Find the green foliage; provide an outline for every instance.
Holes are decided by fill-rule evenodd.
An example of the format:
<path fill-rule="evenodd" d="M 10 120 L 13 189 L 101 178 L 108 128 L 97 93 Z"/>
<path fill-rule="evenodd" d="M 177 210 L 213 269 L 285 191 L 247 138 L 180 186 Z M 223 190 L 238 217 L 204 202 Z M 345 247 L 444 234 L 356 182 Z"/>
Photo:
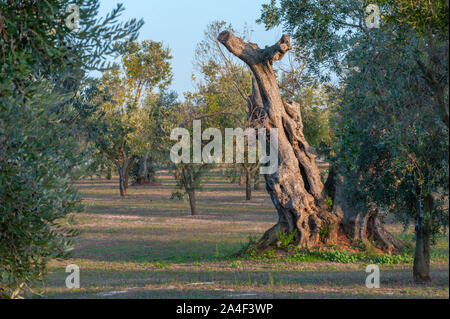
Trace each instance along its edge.
<path fill-rule="evenodd" d="M 32 287 L 35 282 L 44 279 L 48 259 L 66 257 L 71 248 L 71 239 L 78 233 L 72 228 L 73 218 L 71 214 L 82 210 L 78 193 L 72 187 L 72 181 L 79 176 L 86 161 L 80 147 L 80 130 L 76 118 L 84 114 L 73 107 L 73 98 L 84 79 L 85 72 L 105 67 L 105 59 L 118 49 L 112 44 L 134 40 L 143 21 L 132 20 L 124 24 L 115 23 L 123 10 L 121 4 L 105 18 L 98 18 L 99 0 L 50 1 L 14 1 L 0 1 L 0 297 L 16 298 Z M 70 31 L 65 22 L 66 8 L 71 3 L 80 7 L 80 30 Z"/>
<path fill-rule="evenodd" d="M 170 83 L 172 79 L 171 67 L 169 62 L 171 58 L 169 49 L 163 47 L 162 43 L 151 41 L 129 42 L 119 47 L 122 58 L 121 68 L 117 67 L 104 73 L 100 80 L 94 80 L 86 88 L 86 94 L 81 97 L 80 105 L 90 106 L 91 110 L 88 118 L 83 119 L 81 124 L 87 133 L 86 140 L 93 143 L 98 152 L 96 158 L 101 160 L 105 159 L 117 167 L 121 180 L 121 194 L 125 194 L 130 169 L 133 169 L 133 159 L 137 161 L 145 155 L 151 153 L 155 157 L 159 157 L 163 146 L 163 136 L 167 135 L 166 128 L 167 114 L 165 100 L 167 94 L 163 91 Z M 160 92 L 154 92 L 157 87 Z"/>
<path fill-rule="evenodd" d="M 411 263 L 413 259 L 412 255 L 409 253 L 398 254 L 394 255 L 384 254 L 372 254 L 364 251 L 355 253 L 344 250 L 329 249 L 324 251 L 300 249 L 291 247 L 288 255 L 279 255 L 275 249 L 270 249 L 260 252 L 250 246 L 240 258 L 256 261 L 276 263 L 281 262 L 313 262 L 326 261 L 346 264 L 349 263 L 385 264 L 394 264 Z"/>
<path fill-rule="evenodd" d="M 238 268 L 242 267 L 242 261 L 236 260 L 234 261 L 232 261 L 228 266 L 231 268 Z"/>
<path fill-rule="evenodd" d="M 238 252 L 237 255 L 240 256 L 246 256 L 250 258 L 256 258 L 258 253 L 257 253 L 256 249 L 257 245 L 257 240 L 255 237 L 251 236 L 248 237 L 248 242 L 242 245 L 242 246 Z"/>
<path fill-rule="evenodd" d="M 279 248 L 286 249 L 290 247 L 294 242 L 294 240 L 297 232 L 296 230 L 288 234 L 284 232 L 281 232 L 278 236 L 277 238 L 279 242 L 278 243 L 277 247 Z"/>
<path fill-rule="evenodd" d="M 414 2 L 406 0 L 379 0 L 374 2 L 385 8 L 390 8 L 386 10 L 383 18 L 387 23 L 406 26 L 412 29 L 420 36 L 425 36 L 431 33 L 443 38 L 448 37 L 449 27 L 449 5 L 448 1 L 444 0 L 426 1 L 428 0 L 415 0 Z"/>
<path fill-rule="evenodd" d="M 107 67 L 106 58 L 117 51 L 116 44 L 126 42 L 135 39 L 143 21 L 130 20 L 125 23 L 117 23 L 117 19 L 125 9 L 120 3 L 106 18 L 98 18 L 99 0 L 51 0 L 45 1 L 15 0 L 0 2 L 0 59 L 2 66 L 2 73 L 6 73 L 18 79 L 8 90 L 25 86 L 30 79 L 24 80 L 21 75 L 28 74 L 38 74 L 54 82 L 55 87 L 67 92 L 75 89 L 81 81 L 85 72 L 89 70 L 95 70 Z M 69 4 L 76 4 L 80 10 L 80 30 L 74 31 L 67 27 L 65 21 L 67 16 L 66 9 Z"/>
<path fill-rule="evenodd" d="M 326 197 L 326 202 L 327 208 L 331 211 L 333 207 L 333 199 L 329 196 Z"/>
<path fill-rule="evenodd" d="M 320 228 L 319 235 L 319 237 L 321 241 L 325 241 L 328 237 L 331 231 L 334 229 L 335 225 L 333 222 L 327 220 L 323 222 Z"/>
<path fill-rule="evenodd" d="M 424 212 L 423 200 L 432 194 L 435 198 L 448 194 L 448 130 L 442 121 L 440 112 L 436 112 L 436 102 L 435 95 L 427 86 L 417 65 L 416 51 L 424 45 L 421 40 L 411 41 L 408 46 L 395 46 L 387 34 L 380 34 L 376 41 L 368 40 L 364 42 L 349 57 L 360 72 L 354 71 L 349 74 L 346 80 L 346 86 L 338 94 L 338 99 L 342 101 L 336 111 L 336 165 L 340 168 L 346 179 L 347 195 L 352 204 L 366 210 L 373 203 L 395 214 L 406 224 Z M 433 210 L 435 232 L 448 226 L 448 213 L 437 204 Z"/>
<path fill-rule="evenodd" d="M 71 248 L 71 239 L 78 234 L 71 226 L 72 220 L 71 214 L 82 211 L 79 194 L 71 186 L 70 180 L 73 167 L 81 164 L 80 155 L 73 146 L 76 142 L 66 125 L 62 124 L 57 114 L 48 112 L 48 107 L 63 99 L 56 94 L 51 93 L 53 89 L 44 79 L 27 88 L 27 97 L 0 96 L 0 188 L 0 294 L 10 298 L 19 297 L 23 290 L 29 289 L 35 280 L 42 280 L 46 272 L 46 264 L 49 259 L 66 257 Z"/>
<path fill-rule="evenodd" d="M 271 0 L 269 4 L 263 6 L 259 22 L 264 23 L 267 29 L 273 28 L 281 25 L 286 33 L 292 35 L 296 45 L 296 55 L 307 65 L 306 72 L 313 78 L 317 77 L 324 81 L 329 81 L 334 74 L 340 76 L 345 69 L 345 65 L 342 64 L 342 57 L 344 52 L 356 45 L 354 34 L 365 34 L 364 19 L 365 15 L 364 10 L 371 1 L 350 0 L 341 0 L 330 3 L 325 1 L 305 0 L 294 1 L 290 0 Z"/>

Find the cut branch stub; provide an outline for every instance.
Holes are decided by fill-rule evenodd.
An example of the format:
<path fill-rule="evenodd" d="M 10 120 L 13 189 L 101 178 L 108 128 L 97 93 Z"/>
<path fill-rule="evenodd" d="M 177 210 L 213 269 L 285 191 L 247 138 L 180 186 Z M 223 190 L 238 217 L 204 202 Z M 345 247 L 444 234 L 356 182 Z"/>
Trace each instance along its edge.
<path fill-rule="evenodd" d="M 218 41 L 224 45 L 230 52 L 250 66 L 261 63 L 272 62 L 272 61 L 281 60 L 286 53 L 292 48 L 290 44 L 290 38 L 285 35 L 275 44 L 262 50 L 255 43 L 245 43 L 242 39 L 235 36 L 229 31 L 222 31 L 218 37 Z"/>

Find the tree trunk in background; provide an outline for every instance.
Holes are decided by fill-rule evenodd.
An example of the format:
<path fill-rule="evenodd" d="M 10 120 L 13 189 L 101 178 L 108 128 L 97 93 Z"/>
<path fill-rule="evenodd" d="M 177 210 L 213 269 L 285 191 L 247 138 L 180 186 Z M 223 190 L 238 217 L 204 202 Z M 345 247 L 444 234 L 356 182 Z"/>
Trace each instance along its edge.
<path fill-rule="evenodd" d="M 141 185 L 149 182 L 148 177 L 148 163 L 149 155 L 147 154 L 140 159 L 139 164 L 138 177 L 137 175 L 136 184 L 137 184 Z"/>
<path fill-rule="evenodd" d="M 247 201 L 251 200 L 252 192 L 251 182 L 252 180 L 250 170 L 248 167 L 245 172 L 246 188 L 246 199 Z"/>
<path fill-rule="evenodd" d="M 106 177 L 107 180 L 112 180 L 112 171 L 111 167 L 108 167 Z"/>
<path fill-rule="evenodd" d="M 124 197 L 128 194 L 126 192 L 127 188 L 125 186 L 124 168 L 123 167 L 120 163 L 117 163 L 117 166 L 119 178 L 119 182 L 120 196 Z"/>
<path fill-rule="evenodd" d="M 240 172 L 239 186 L 243 186 L 245 183 L 245 173 L 244 169 L 241 169 Z"/>
<path fill-rule="evenodd" d="M 416 235 L 416 244 L 414 256 L 413 276 L 416 283 L 423 283 L 431 281 L 430 274 L 430 260 L 431 256 L 430 252 L 431 248 L 432 219 L 432 213 L 434 206 L 434 199 L 429 195 L 424 201 L 424 208 L 422 208 L 420 202 L 417 203 L 417 214 L 415 231 Z M 423 210 L 425 209 L 425 215 L 424 217 Z"/>
<path fill-rule="evenodd" d="M 117 161 L 116 164 L 119 176 L 119 182 L 120 196 L 124 197 L 127 196 L 128 183 L 128 179 L 129 161 L 126 157 L 124 157 L 122 162 Z"/>
<path fill-rule="evenodd" d="M 152 181 L 153 171 L 151 163 L 152 160 L 149 154 L 147 154 L 143 156 L 139 162 L 139 167 L 138 174 L 136 180 L 135 185 L 145 185 L 155 181 L 153 179 Z"/>
<path fill-rule="evenodd" d="M 127 161 L 127 163 L 125 167 L 124 168 L 124 185 L 126 191 L 129 187 L 129 170 L 130 164 L 129 166 L 129 161 Z"/>
<path fill-rule="evenodd" d="M 196 205 L 196 201 L 195 190 L 190 190 L 189 192 L 188 190 L 188 194 L 190 205 L 191 211 L 191 215 L 194 216 L 198 214 Z"/>
<path fill-rule="evenodd" d="M 261 49 L 254 43 L 245 43 L 230 32 L 224 31 L 219 35 L 218 39 L 229 51 L 247 64 L 254 73 L 253 92 L 249 99 L 249 109 L 259 109 L 263 116 L 260 121 L 260 125 L 267 129 L 267 140 L 270 141 L 269 129 L 278 128 L 278 152 L 279 164 L 278 169 L 274 174 L 265 174 L 266 187 L 277 210 L 279 219 L 277 224 L 267 231 L 259 241 L 259 245 L 261 249 L 277 244 L 281 233 L 290 234 L 295 231 L 294 241 L 297 246 L 307 248 L 312 248 L 322 243 L 336 243 L 339 235 L 345 235 L 341 226 L 344 214 L 339 214 L 335 208 L 332 212 L 327 208 L 325 191 L 316 162 L 316 156 L 310 151 L 310 147 L 304 136 L 300 108 L 297 103 L 285 101 L 281 98 L 280 92 L 272 65 L 273 61 L 280 60 L 291 49 L 289 36 L 283 36 L 275 45 Z M 377 228 L 382 224 L 373 222 L 373 227 Z M 269 145 L 266 153 L 270 152 Z"/>
<path fill-rule="evenodd" d="M 260 190 L 260 186 L 259 181 L 260 175 L 257 171 L 257 173 L 255 173 L 254 178 L 254 190 L 256 191 Z"/>

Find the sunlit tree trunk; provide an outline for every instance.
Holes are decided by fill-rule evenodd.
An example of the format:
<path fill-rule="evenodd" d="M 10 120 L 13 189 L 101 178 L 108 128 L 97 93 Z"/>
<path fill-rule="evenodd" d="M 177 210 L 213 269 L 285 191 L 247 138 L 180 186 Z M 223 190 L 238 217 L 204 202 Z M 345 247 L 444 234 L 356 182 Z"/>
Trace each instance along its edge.
<path fill-rule="evenodd" d="M 259 241 L 260 248 L 272 246 L 278 242 L 281 233 L 288 234 L 295 232 L 294 241 L 298 247 L 311 248 L 324 243 L 335 243 L 339 235 L 347 236 L 342 223 L 347 213 L 342 209 L 344 203 L 342 193 L 332 197 L 337 201 L 332 210 L 327 208 L 326 201 L 326 194 L 316 162 L 316 158 L 303 134 L 303 126 L 299 104 L 282 99 L 272 63 L 281 59 L 291 49 L 289 36 L 284 36 L 274 45 L 261 49 L 255 44 L 245 42 L 228 31 L 223 31 L 217 39 L 232 53 L 248 65 L 254 74 L 253 92 L 249 99 L 250 108 L 259 109 L 263 116 L 260 121 L 260 125 L 267 129 L 267 140 L 270 141 L 269 131 L 273 128 L 278 128 L 278 152 L 279 166 L 275 173 L 265 175 L 266 187 L 278 214 L 278 223 L 268 230 Z M 385 232 L 376 215 L 373 215 L 371 226 L 366 228 L 367 232 L 377 230 L 385 236 Z M 397 248 L 395 243 L 389 243 L 389 247 Z M 370 234 L 366 233 L 364 237 L 371 238 Z M 339 187 L 334 187 L 336 194 Z M 267 153 L 271 151 L 268 145 Z"/>
<path fill-rule="evenodd" d="M 246 178 L 245 174 L 245 170 L 242 168 L 241 167 L 239 181 L 239 186 L 243 186 L 245 183 L 245 178 Z"/>

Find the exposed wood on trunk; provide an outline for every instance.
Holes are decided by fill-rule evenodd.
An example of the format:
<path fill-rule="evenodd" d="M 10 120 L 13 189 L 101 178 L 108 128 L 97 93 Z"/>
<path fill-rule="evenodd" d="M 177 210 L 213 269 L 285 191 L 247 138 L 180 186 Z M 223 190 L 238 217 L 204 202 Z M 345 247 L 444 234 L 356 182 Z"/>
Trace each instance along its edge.
<path fill-rule="evenodd" d="M 277 224 L 266 232 L 259 241 L 260 249 L 277 244 L 280 233 L 290 233 L 295 232 L 295 245 L 306 248 L 312 248 L 323 243 L 331 243 L 336 242 L 339 234 L 346 235 L 342 226 L 345 213 L 340 202 L 331 212 L 327 207 L 325 189 L 320 177 L 320 173 L 316 163 L 316 158 L 304 136 L 302 119 L 298 103 L 282 100 L 275 73 L 272 67 L 273 62 L 281 59 L 291 48 L 289 37 L 285 35 L 274 45 L 261 49 L 255 44 L 245 42 L 228 31 L 224 31 L 219 35 L 218 39 L 228 50 L 247 64 L 254 74 L 253 91 L 248 100 L 250 117 L 254 117 L 253 125 L 267 128 L 267 140 L 270 141 L 269 129 L 278 128 L 278 152 L 279 164 L 278 169 L 275 173 L 265 175 L 266 187 L 277 210 L 279 219 Z M 371 233 L 378 233 L 379 237 L 386 239 L 388 247 L 396 247 L 389 241 L 391 236 L 381 228 L 381 224 L 376 216 L 368 217 L 365 229 L 371 229 Z M 343 196 L 334 196 L 337 189 L 329 184 L 327 188 L 333 191 L 333 197 L 339 197 L 338 202 Z M 267 152 L 271 151 L 268 146 Z"/>

